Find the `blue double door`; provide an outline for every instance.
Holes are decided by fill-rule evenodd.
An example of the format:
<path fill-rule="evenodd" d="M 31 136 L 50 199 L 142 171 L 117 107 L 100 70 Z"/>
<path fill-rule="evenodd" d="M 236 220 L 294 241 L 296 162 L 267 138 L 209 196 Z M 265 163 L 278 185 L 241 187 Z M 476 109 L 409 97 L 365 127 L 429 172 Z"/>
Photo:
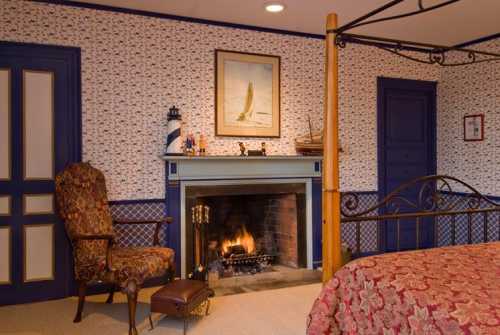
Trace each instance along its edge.
<path fill-rule="evenodd" d="M 0 43 L 0 305 L 23 303 L 64 297 L 70 293 L 71 273 L 71 252 L 63 224 L 58 217 L 55 202 L 55 175 L 69 163 L 81 160 L 80 49 L 5 42 Z"/>
<path fill-rule="evenodd" d="M 378 78 L 378 174 L 379 198 L 382 199 L 401 185 L 414 179 L 436 173 L 436 83 L 432 82 L 386 78 Z M 434 224 L 432 219 L 422 219 L 417 230 L 416 220 L 412 218 L 399 220 L 399 230 L 397 220 L 388 220 L 381 225 L 380 250 L 389 251 L 431 247 L 434 243 Z M 400 195 L 414 204 L 418 203 L 420 185 L 416 185 L 403 191 Z M 418 210 L 401 201 L 395 201 L 394 206 L 381 213 L 385 214 L 395 212 L 414 212 Z"/>

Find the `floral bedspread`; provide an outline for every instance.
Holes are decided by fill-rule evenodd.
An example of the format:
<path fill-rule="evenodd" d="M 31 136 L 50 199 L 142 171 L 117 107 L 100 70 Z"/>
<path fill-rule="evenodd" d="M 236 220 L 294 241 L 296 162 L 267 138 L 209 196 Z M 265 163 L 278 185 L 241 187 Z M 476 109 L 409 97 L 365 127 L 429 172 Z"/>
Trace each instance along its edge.
<path fill-rule="evenodd" d="M 308 320 L 307 334 L 447 334 L 500 334 L 500 242 L 483 244 L 467 245 L 379 255 L 356 260 L 346 265 L 335 274 L 334 278 L 325 285 L 319 297 L 314 304 Z"/>

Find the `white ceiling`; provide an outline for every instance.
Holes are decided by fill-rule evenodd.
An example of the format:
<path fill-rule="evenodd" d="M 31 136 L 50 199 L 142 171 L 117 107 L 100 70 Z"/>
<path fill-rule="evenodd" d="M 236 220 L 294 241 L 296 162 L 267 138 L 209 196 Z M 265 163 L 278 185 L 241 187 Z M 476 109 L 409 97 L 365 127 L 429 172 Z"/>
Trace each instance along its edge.
<path fill-rule="evenodd" d="M 391 0 L 277 0 L 286 5 L 286 10 L 280 13 L 272 14 L 264 11 L 264 5 L 270 1 L 264 0 L 80 0 L 79 2 L 93 3 L 133 9 L 241 24 L 316 34 L 324 34 L 324 29 L 326 15 L 331 12 L 337 12 L 341 25 L 362 15 L 390 1 Z M 500 0 L 463 0 L 448 6 L 413 17 L 405 18 L 397 22 L 382 23 L 363 27 L 350 31 L 355 33 L 446 45 L 454 45 L 495 34 L 500 32 Z M 417 9 L 418 0 L 407 0 L 388 11 L 385 15 L 411 11 Z M 445 0 L 423 0 L 426 7 L 440 3 Z"/>

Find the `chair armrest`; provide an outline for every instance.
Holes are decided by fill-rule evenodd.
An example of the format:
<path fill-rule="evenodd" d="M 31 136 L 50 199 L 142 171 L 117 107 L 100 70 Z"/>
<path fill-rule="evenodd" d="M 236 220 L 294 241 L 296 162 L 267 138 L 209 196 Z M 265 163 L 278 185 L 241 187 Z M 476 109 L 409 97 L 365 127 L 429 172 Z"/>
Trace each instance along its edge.
<path fill-rule="evenodd" d="M 171 217 L 164 217 L 166 218 L 158 219 L 154 219 L 134 220 L 113 220 L 113 223 L 118 225 L 123 224 L 165 224 L 163 223 L 169 224 L 173 222 L 173 218 Z"/>
<path fill-rule="evenodd" d="M 114 235 L 110 234 L 94 234 L 94 235 L 83 234 L 81 235 L 76 235 L 72 237 L 72 241 L 73 243 L 84 240 L 107 240 L 106 255 L 106 270 L 110 272 L 114 271 L 112 267 L 112 246 L 114 242 Z"/>
<path fill-rule="evenodd" d="M 113 241 L 114 237 L 112 234 L 83 234 L 79 235 L 76 235 L 72 237 L 72 240 L 76 242 L 82 240 L 104 240 Z"/>
<path fill-rule="evenodd" d="M 165 218 L 154 220 L 156 219 L 134 220 L 114 220 L 113 223 L 118 225 L 125 224 L 135 224 L 133 225 L 142 224 L 154 224 L 156 225 L 154 234 L 153 239 L 153 245 L 155 246 L 159 246 L 159 233 L 162 225 L 165 224 L 170 224 L 174 221 L 172 217 L 163 217 Z"/>

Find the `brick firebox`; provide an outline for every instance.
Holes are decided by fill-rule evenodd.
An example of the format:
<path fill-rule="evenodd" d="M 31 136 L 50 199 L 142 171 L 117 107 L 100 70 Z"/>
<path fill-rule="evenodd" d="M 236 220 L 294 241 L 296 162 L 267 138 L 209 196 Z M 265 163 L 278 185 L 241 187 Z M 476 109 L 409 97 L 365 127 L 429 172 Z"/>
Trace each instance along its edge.
<path fill-rule="evenodd" d="M 270 187 L 255 187 L 219 188 L 215 194 L 212 188 L 209 195 L 204 189 L 197 189 L 191 198 L 191 204 L 202 203 L 211 207 L 211 222 L 208 227 L 207 236 L 207 245 L 216 242 L 220 248 L 223 239 L 232 239 L 243 227 L 253 236 L 257 253 L 269 254 L 275 256 L 275 263 L 296 268 L 307 266 L 306 243 L 306 236 L 305 197 L 303 185 L 288 184 Z M 192 241 L 192 233 L 191 237 L 187 241 Z M 192 256 L 190 251 L 187 256 Z"/>
<path fill-rule="evenodd" d="M 263 209 L 264 215 L 261 225 L 257 225 L 256 229 L 262 230 L 257 233 L 257 250 L 262 249 L 271 249 L 273 253 L 277 256 L 277 263 L 293 267 L 299 267 L 298 239 L 297 200 L 296 194 L 286 194 L 284 195 L 276 195 L 270 196 L 258 202 L 264 202 L 263 206 L 258 206 L 254 209 L 258 211 Z"/>

